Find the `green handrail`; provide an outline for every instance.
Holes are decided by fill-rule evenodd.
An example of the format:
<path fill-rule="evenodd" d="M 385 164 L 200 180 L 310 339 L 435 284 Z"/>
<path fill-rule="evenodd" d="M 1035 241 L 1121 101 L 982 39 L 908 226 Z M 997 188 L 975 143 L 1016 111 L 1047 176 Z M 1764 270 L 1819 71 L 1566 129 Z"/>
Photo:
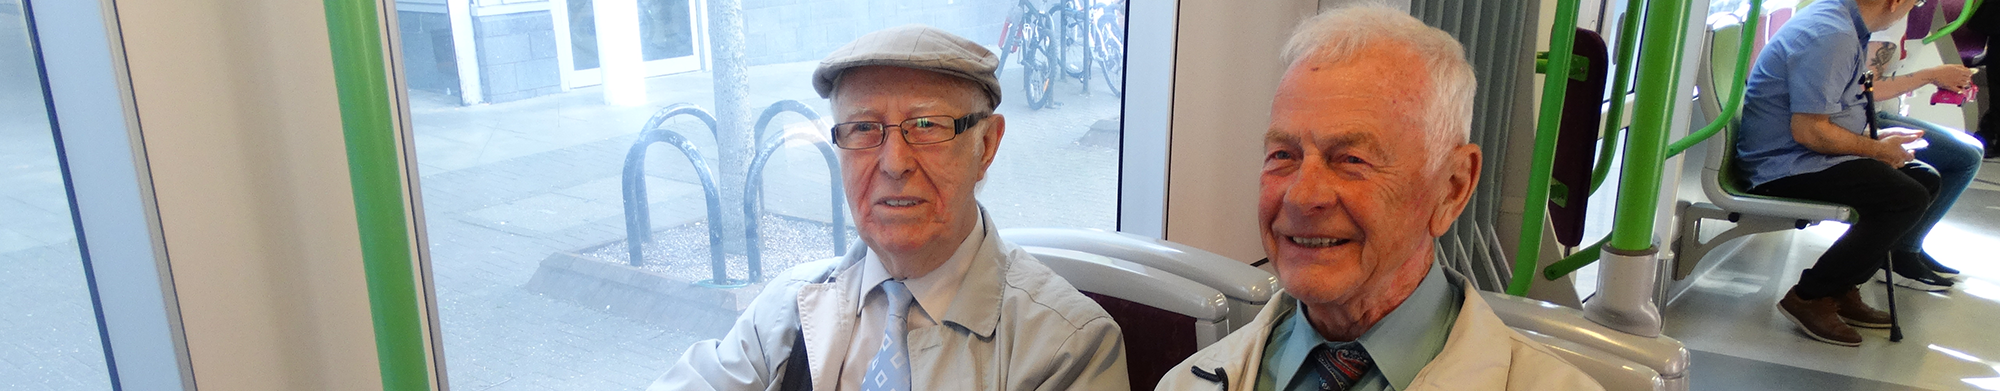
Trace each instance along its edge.
<path fill-rule="evenodd" d="M 1741 105 L 1747 85 L 1747 76 L 1751 61 L 1750 55 L 1757 29 L 1762 0 L 1750 0 L 1750 12 L 1744 23 L 1741 41 L 1737 49 L 1737 61 L 1728 95 L 1720 113 L 1712 122 L 1694 133 L 1674 142 L 1668 146 L 1668 157 L 1676 156 L 1695 145 L 1716 134 L 1735 119 L 1740 113 Z"/>
<path fill-rule="evenodd" d="M 1746 83 L 1742 82 L 1746 78 L 1751 60 L 1750 55 L 1761 10 L 1762 0 L 1750 0 L 1749 13 L 1743 28 L 1744 33 L 1737 49 L 1737 62 L 1734 69 L 1735 81 L 1719 116 L 1713 121 L 1700 130 L 1668 146 L 1667 157 L 1675 156 L 1694 145 L 1716 134 L 1739 114 Z M 1601 248 L 1608 238 L 1602 240 L 1546 267 L 1543 272 L 1545 279 L 1554 280 L 1571 273 L 1598 260 Z M 1603 169 L 1605 165 L 1600 162 L 1599 169 Z"/>
<path fill-rule="evenodd" d="M 1599 148 L 1599 155 L 1593 171 L 1588 194 L 1594 194 L 1601 186 L 1607 178 L 1620 136 L 1625 124 L 1623 118 L 1636 51 L 1636 42 L 1639 30 L 1639 16 L 1634 12 L 1642 9 L 1645 0 L 1628 0 L 1619 32 L 1617 52 L 1617 57 L 1613 60 L 1616 65 L 1611 88 L 1611 97 L 1605 120 L 1605 127 Z"/>
<path fill-rule="evenodd" d="M 411 249 L 410 225 L 406 219 L 398 147 L 388 81 L 376 0 L 324 0 L 334 70 L 362 251 L 383 390 L 416 391 L 429 390 L 429 375 Z"/>
<path fill-rule="evenodd" d="M 1544 278 L 1552 281 L 1569 274 L 1600 259 L 1602 246 L 1608 242 L 1608 236 L 1548 266 L 1543 272 Z"/>
<path fill-rule="evenodd" d="M 1668 135 L 1672 120 L 1671 115 L 1677 102 L 1678 71 L 1686 40 L 1685 27 L 1689 18 L 1687 0 L 1655 0 L 1648 8 L 1639 67 L 1638 92 L 1633 105 L 1648 109 L 1635 111 L 1620 176 L 1619 192 L 1614 213 L 1614 225 L 1608 245 L 1614 249 L 1629 252 L 1645 252 L 1653 250 L 1652 233 Z"/>
<path fill-rule="evenodd" d="M 1959 28 L 1963 26 L 1981 3 L 1981 0 L 1967 0 L 1965 6 L 1957 19 L 1922 39 L 1922 44 L 1930 44 L 1943 37 L 1954 32 Z"/>
<path fill-rule="evenodd" d="M 1532 281 L 1532 273 L 1537 264 L 1550 189 L 1549 185 L 1557 137 L 1556 128 L 1561 118 L 1566 89 L 1569 79 L 1566 71 L 1557 76 L 1545 77 L 1535 137 L 1535 145 L 1520 234 L 1520 245 L 1517 250 L 1512 278 L 1507 288 L 1507 294 L 1524 297 Z M 1550 41 L 1549 70 L 1569 70 L 1572 60 L 1579 0 L 1558 0 Z"/>

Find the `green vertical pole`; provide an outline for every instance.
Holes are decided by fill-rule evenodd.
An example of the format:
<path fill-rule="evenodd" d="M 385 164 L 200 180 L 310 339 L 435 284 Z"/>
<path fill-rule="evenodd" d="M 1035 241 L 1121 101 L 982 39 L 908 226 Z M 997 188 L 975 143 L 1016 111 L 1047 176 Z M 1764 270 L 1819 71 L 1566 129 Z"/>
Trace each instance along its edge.
<path fill-rule="evenodd" d="M 1558 132 L 1572 58 L 1579 0 L 1559 0 L 1550 39 L 1549 70 L 1545 76 L 1535 138 L 1535 145 L 1524 209 L 1520 239 L 1511 280 L 1506 293 L 1518 296 L 1525 295 L 1532 280 L 1532 274 L 1537 265 L 1550 188 L 1551 173 Z"/>
<path fill-rule="evenodd" d="M 1614 213 L 1614 224 L 1609 245 L 1613 249 L 1628 252 L 1653 252 L 1653 229 L 1667 142 L 1677 95 L 1677 86 L 1688 18 L 1686 0 L 1657 0 L 1649 4 L 1639 65 L 1638 90 L 1633 106 L 1643 109 L 1635 110 L 1620 176 L 1619 191 Z"/>
<path fill-rule="evenodd" d="M 375 0 L 324 0 L 342 123 L 359 230 L 379 362 L 384 390 L 408 391 L 429 390 L 428 368 L 411 249 L 410 230 L 406 219 L 395 131 L 378 13 Z"/>
<path fill-rule="evenodd" d="M 1616 65 L 1612 81 L 1609 105 L 1605 119 L 1598 159 L 1594 167 L 1588 194 L 1594 194 L 1607 178 L 1613 157 L 1616 153 L 1621 131 L 1624 127 L 1624 116 L 1631 76 L 1633 71 L 1641 16 L 1643 12 L 1644 0 L 1628 0 L 1619 32 L 1617 51 L 1614 61 Z"/>

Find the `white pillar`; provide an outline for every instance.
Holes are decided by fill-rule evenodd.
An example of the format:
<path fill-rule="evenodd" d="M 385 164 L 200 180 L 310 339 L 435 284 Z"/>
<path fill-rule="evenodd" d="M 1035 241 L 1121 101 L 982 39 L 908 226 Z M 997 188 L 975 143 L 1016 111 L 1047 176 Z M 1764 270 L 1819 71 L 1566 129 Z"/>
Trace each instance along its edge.
<path fill-rule="evenodd" d="M 617 106 L 638 106 L 646 104 L 645 74 L 640 39 L 637 0 L 593 0 L 593 6 L 600 70 L 602 77 L 602 88 L 605 104 Z"/>

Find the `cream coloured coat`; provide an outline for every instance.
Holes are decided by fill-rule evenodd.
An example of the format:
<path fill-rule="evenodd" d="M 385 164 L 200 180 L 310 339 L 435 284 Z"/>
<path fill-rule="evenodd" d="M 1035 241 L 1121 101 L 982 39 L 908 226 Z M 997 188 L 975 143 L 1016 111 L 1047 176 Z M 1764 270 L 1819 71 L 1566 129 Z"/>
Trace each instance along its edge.
<path fill-rule="evenodd" d="M 1408 391 L 1531 390 L 1603 390 L 1595 381 L 1551 352 L 1544 346 L 1504 325 L 1475 290 L 1466 289 L 1463 304 L 1442 351 L 1417 374 Z M 1191 356 L 1169 371 L 1155 390 L 1207 390 L 1254 391 L 1265 345 L 1277 315 L 1295 306 L 1297 301 L 1282 292 L 1252 322 Z M 1222 382 L 1205 379 L 1194 373 L 1196 367 L 1207 373 L 1221 371 L 1226 375 Z"/>
<path fill-rule="evenodd" d="M 1120 328 L 1106 312 L 1020 248 L 989 234 L 980 246 L 954 300 L 939 325 L 909 330 L 905 340 L 913 363 L 911 384 L 915 390 L 1125 390 L 1129 388 Z M 817 261 L 794 267 L 771 280 L 723 338 L 697 342 L 647 390 L 776 390 L 784 382 L 783 373 L 796 335 L 803 334 L 813 390 L 836 390 L 842 357 L 847 353 L 857 320 L 855 309 L 861 296 L 848 281 L 858 277 L 866 246 L 843 257 Z M 982 219 L 988 233 L 998 233 L 990 220 Z"/>

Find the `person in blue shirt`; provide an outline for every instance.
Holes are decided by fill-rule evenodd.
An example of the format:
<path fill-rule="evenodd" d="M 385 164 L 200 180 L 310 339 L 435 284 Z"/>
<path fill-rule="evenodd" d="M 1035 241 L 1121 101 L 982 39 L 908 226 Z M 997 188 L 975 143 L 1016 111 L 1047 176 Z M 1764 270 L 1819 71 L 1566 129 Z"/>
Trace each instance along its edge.
<path fill-rule="evenodd" d="M 1923 0 L 1824 0 L 1808 5 L 1774 35 L 1756 61 L 1748 81 L 1742 126 L 1735 144 L 1742 173 L 1750 180 L 1750 193 L 1837 203 L 1854 208 L 1859 218 L 1810 268 L 1803 271 L 1797 284 L 1777 303 L 1781 313 L 1813 339 L 1842 346 L 1860 346 L 1863 337 L 1850 326 L 1885 328 L 1890 324 L 1888 315 L 1867 305 L 1860 297 L 1856 286 L 1867 281 L 1889 257 L 1894 245 L 1921 238 L 1909 238 L 1940 189 L 1940 174 L 1931 166 L 1916 159 L 1908 144 L 1923 138 L 1921 131 L 1882 131 L 1879 139 L 1868 137 L 1860 79 L 1865 69 L 1864 45 L 1870 33 L 1888 28 Z M 1910 76 L 1883 78 L 1875 83 L 1877 97 L 1893 97 L 1927 84 L 1955 90 L 1970 85 L 1970 70 L 1953 66 L 1926 70 Z M 1935 277 L 1922 263 L 1904 261 L 1894 265 L 1899 275 Z"/>

